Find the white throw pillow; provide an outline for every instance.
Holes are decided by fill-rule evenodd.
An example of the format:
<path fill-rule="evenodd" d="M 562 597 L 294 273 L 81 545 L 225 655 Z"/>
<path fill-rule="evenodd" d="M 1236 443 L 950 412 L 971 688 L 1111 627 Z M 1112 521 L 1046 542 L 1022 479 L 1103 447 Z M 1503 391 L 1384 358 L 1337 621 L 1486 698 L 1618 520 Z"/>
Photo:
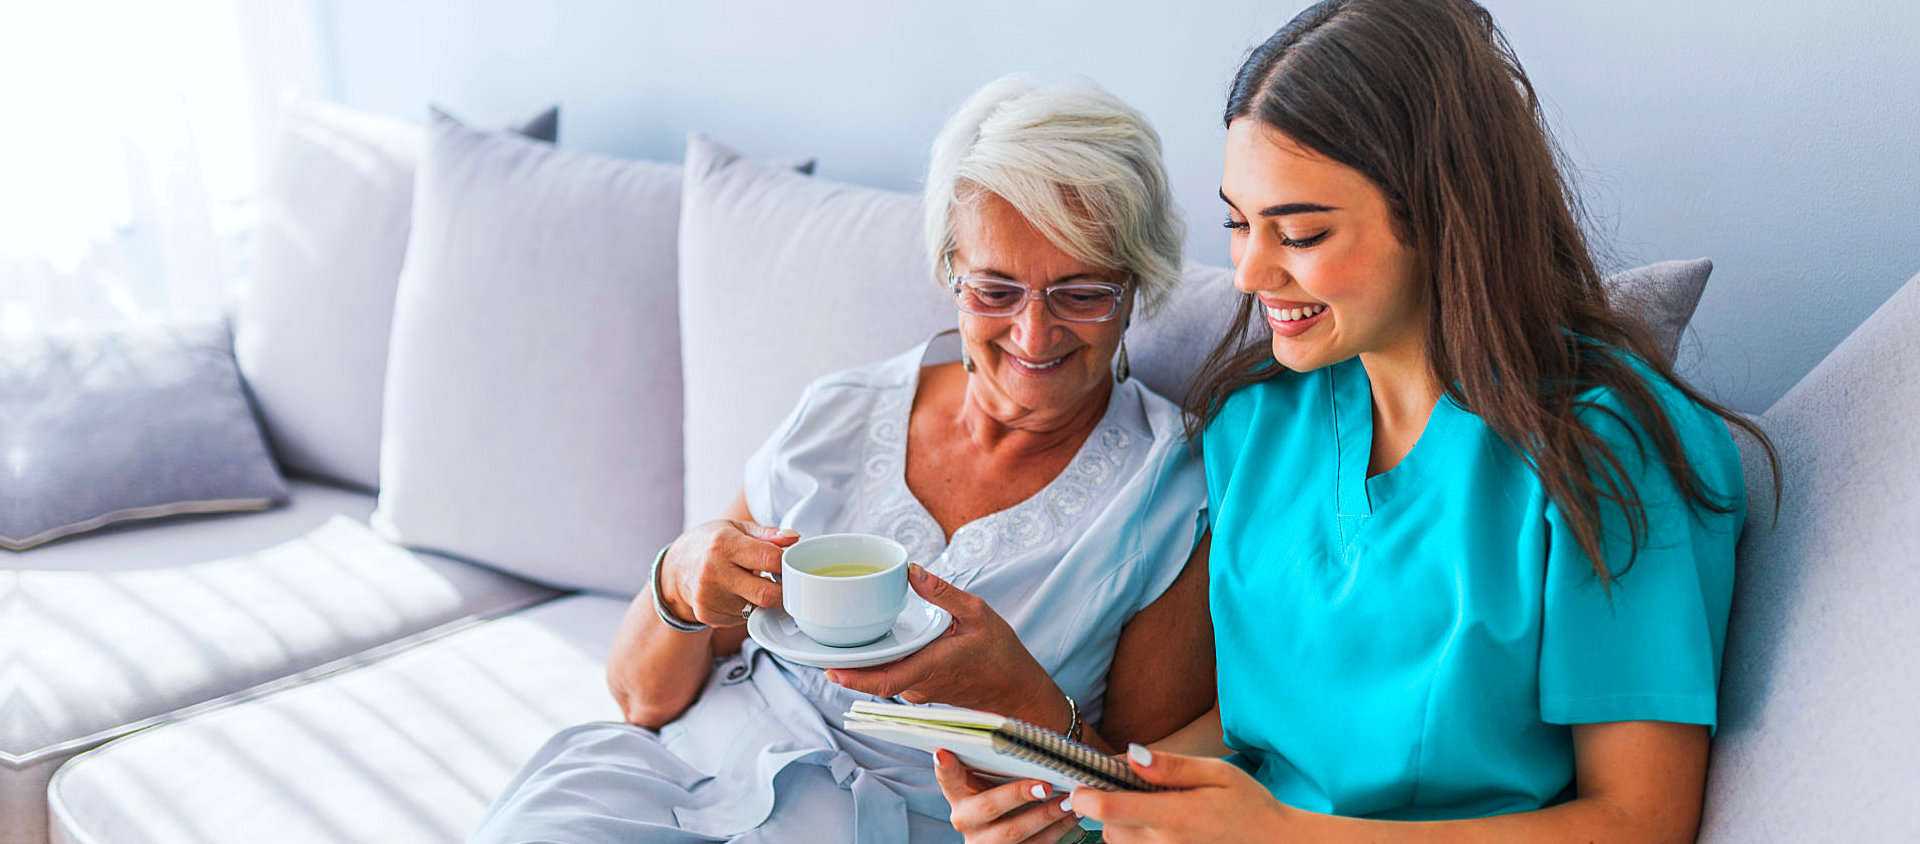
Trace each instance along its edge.
<path fill-rule="evenodd" d="M 680 528 L 682 484 L 680 343 L 676 323 L 676 248 L 681 180 L 679 167 L 558 149 L 508 134 L 478 131 L 436 112 L 418 174 L 412 237 L 398 290 L 384 402 L 380 497 L 372 521 L 383 536 L 412 547 L 453 554 L 552 585 L 631 595 L 644 585 L 652 555 Z"/>
<path fill-rule="evenodd" d="M 749 160 L 697 133 L 688 137 L 680 237 L 680 312 L 686 393 L 686 516 L 690 523 L 716 518 L 741 489 L 746 459 L 787 415 L 809 380 L 837 370 L 882 359 L 956 323 L 956 309 L 930 276 L 922 245 L 920 200 L 917 196 L 806 177 L 774 165 Z"/>
<path fill-rule="evenodd" d="M 378 486 L 380 417 L 393 299 L 407 244 L 416 163 L 424 136 L 421 125 L 305 98 L 295 98 L 283 110 L 276 158 L 265 185 L 252 274 L 235 316 L 235 354 L 278 459 L 285 468 L 372 490 Z M 551 142 L 558 110 L 550 109 L 519 126 L 519 131 Z"/>

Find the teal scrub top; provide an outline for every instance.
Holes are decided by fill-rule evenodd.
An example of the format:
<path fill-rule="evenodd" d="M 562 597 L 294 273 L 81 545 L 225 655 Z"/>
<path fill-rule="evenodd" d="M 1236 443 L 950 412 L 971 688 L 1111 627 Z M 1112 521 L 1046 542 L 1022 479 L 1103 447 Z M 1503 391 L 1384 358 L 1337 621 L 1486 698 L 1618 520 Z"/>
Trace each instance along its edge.
<path fill-rule="evenodd" d="M 1212 532 L 1210 572 L 1222 723 L 1235 759 L 1287 805 L 1319 812 L 1391 820 L 1450 820 L 1537 809 L 1572 798 L 1572 725 L 1634 719 L 1715 725 L 1717 682 L 1733 580 L 1733 550 L 1747 509 L 1738 453 L 1723 421 L 1631 358 L 1671 418 L 1691 466 L 1733 512 L 1720 514 L 1686 503 L 1644 432 L 1612 391 L 1594 389 L 1580 397 L 1597 405 L 1576 410 L 1618 454 L 1647 508 L 1648 533 L 1629 567 L 1623 510 L 1602 502 L 1603 549 L 1614 580 L 1610 597 L 1529 464 L 1471 412 L 1442 397 L 1414 448 L 1395 468 L 1369 479 L 1373 408 L 1369 380 L 1358 358 L 1304 374 L 1290 371 L 1232 393 L 1203 435 Z"/>

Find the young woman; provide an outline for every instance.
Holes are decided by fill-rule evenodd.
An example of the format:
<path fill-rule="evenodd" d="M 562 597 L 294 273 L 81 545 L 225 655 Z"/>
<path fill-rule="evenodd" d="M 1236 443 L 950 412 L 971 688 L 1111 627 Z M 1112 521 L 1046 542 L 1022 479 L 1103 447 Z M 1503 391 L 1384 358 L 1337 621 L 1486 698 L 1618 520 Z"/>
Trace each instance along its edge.
<path fill-rule="evenodd" d="M 1030 780 L 990 789 L 944 755 L 937 768 L 957 826 L 973 840 L 1058 840 L 1077 813 L 1103 822 L 1106 841 L 1692 841 L 1698 824 L 1738 533 L 1747 509 L 1738 456 L 1726 425 L 1753 428 L 1681 383 L 1640 324 L 1607 299 L 1530 84 L 1488 14 L 1469 0 L 1328 0 L 1304 12 L 1249 55 L 1232 86 L 1222 187 L 1245 329 L 1220 344 L 1188 403 L 1207 469 L 1212 532 L 1211 593 L 1219 682 L 1218 709 L 1170 739 L 1128 754 L 1140 776 L 1169 790 L 1157 793 L 1074 792 L 1069 803 L 1035 801 Z"/>

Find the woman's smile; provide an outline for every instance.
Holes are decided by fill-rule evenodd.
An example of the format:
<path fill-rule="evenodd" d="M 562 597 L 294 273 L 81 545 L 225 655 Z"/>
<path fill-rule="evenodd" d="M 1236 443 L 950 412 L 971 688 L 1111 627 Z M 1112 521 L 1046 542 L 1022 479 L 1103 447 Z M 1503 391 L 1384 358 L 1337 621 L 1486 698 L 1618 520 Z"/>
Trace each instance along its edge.
<path fill-rule="evenodd" d="M 1312 303 L 1272 300 L 1261 297 L 1261 302 L 1267 322 L 1278 337 L 1295 337 L 1303 334 L 1326 319 L 1331 319 L 1328 306 L 1322 303 Z"/>
<path fill-rule="evenodd" d="M 1026 358 L 1010 352 L 1002 352 L 1014 372 L 1032 377 L 1047 377 L 1060 370 L 1060 365 L 1075 353 L 1073 352 L 1046 358 Z"/>

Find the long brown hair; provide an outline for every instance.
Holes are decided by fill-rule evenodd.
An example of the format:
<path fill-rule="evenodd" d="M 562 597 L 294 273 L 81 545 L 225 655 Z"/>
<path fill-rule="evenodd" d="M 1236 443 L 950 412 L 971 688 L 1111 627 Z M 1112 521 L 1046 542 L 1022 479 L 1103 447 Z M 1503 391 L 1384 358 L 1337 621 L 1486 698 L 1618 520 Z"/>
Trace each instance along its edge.
<path fill-rule="evenodd" d="M 1490 15 L 1471 0 L 1326 0 L 1303 12 L 1250 53 L 1233 80 L 1224 120 L 1254 119 L 1366 177 L 1386 196 L 1399 238 L 1413 251 L 1432 304 L 1425 330 L 1432 374 L 1451 398 L 1472 412 L 1528 461 L 1567 520 L 1604 587 L 1616 576 L 1601 554 L 1601 501 L 1617 504 L 1625 513 L 1631 542 L 1624 572 L 1646 538 L 1646 509 L 1618 454 L 1574 412 L 1583 407 L 1619 416 L 1608 407 L 1578 398 L 1595 386 L 1610 389 L 1650 439 L 1686 501 L 1714 512 L 1732 512 L 1738 490 L 1710 490 L 1683 453 L 1674 427 L 1648 383 L 1619 350 L 1636 355 L 1686 397 L 1754 436 L 1766 450 L 1778 488 L 1779 460 L 1770 440 L 1751 422 L 1703 396 L 1679 379 L 1642 320 L 1610 301 L 1582 227 L 1580 200 L 1568 183 L 1530 82 Z M 1209 355 L 1185 400 L 1189 434 L 1195 441 L 1230 392 L 1284 371 L 1271 357 L 1253 297 L 1244 297 L 1234 327 Z"/>

